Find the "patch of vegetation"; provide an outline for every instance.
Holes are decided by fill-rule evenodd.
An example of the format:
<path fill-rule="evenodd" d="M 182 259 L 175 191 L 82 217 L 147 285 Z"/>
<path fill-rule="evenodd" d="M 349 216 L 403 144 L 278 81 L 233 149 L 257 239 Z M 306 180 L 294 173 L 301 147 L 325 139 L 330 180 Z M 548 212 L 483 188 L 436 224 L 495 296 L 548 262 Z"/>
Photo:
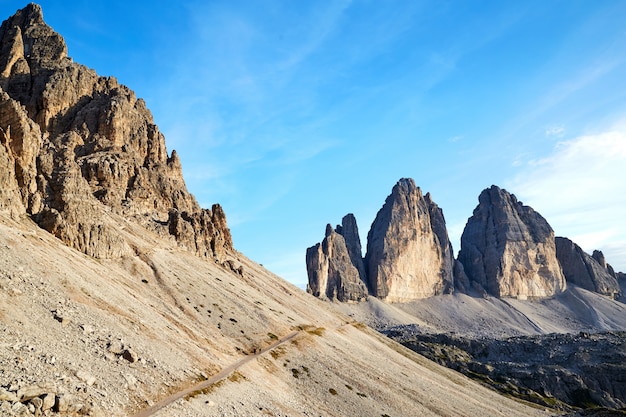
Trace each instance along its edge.
<path fill-rule="evenodd" d="M 307 333 L 319 336 L 322 336 L 325 330 L 325 328 L 321 327 L 317 327 L 310 325 L 299 325 L 295 327 L 297 328 L 296 329 L 300 331 L 306 331 Z"/>
<path fill-rule="evenodd" d="M 228 378 L 229 381 L 234 382 L 238 382 L 245 381 L 246 379 L 246 377 L 238 371 L 233 372 Z"/>
<path fill-rule="evenodd" d="M 267 335 L 270 339 L 274 340 L 278 340 L 278 336 L 274 335 L 276 334 L 271 333 L 267 333 Z"/>
<path fill-rule="evenodd" d="M 353 387 L 349 385 L 346 384 L 345 386 L 348 390 L 352 391 L 353 389 Z"/>
<path fill-rule="evenodd" d="M 363 330 L 368 328 L 368 326 L 363 323 L 359 322 L 355 322 L 351 323 L 353 327 L 354 327 L 358 329 Z"/>
<path fill-rule="evenodd" d="M 237 320 L 234 318 L 230 318 L 229 320 L 234 323 L 237 323 Z"/>
<path fill-rule="evenodd" d="M 363 393 L 357 392 L 357 395 L 363 398 L 367 398 L 367 395 Z"/>
<path fill-rule="evenodd" d="M 284 351 L 281 351 L 277 348 L 270 351 L 270 356 L 275 360 L 279 358 L 283 352 Z"/>
<path fill-rule="evenodd" d="M 147 284 L 148 282 L 148 280 L 144 278 L 145 279 L 140 280 L 144 283 Z"/>
<path fill-rule="evenodd" d="M 300 371 L 298 369 L 294 368 L 292 368 L 291 371 L 294 378 L 298 379 L 300 375 Z"/>
<path fill-rule="evenodd" d="M 330 388 L 329 391 L 330 394 L 333 395 L 338 395 L 337 391 L 334 388 Z"/>

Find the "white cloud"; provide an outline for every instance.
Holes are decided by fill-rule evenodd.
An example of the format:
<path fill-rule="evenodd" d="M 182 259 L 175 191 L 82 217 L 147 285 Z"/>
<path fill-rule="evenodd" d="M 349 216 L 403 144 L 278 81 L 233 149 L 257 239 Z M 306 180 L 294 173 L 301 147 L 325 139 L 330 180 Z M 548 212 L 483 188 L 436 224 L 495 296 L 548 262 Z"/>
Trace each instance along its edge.
<path fill-rule="evenodd" d="M 595 249 L 603 250 L 608 262 L 614 265 L 616 269 L 626 271 L 626 184 L 624 172 L 626 165 L 626 130 L 617 130 L 604 133 L 579 137 L 575 139 L 557 143 L 551 155 L 543 159 L 530 161 L 523 165 L 515 178 L 506 184 L 508 190 L 515 193 L 525 204 L 531 206 L 544 216 L 558 235 L 568 237 L 589 252 Z"/>
<path fill-rule="evenodd" d="M 555 137 L 560 138 L 564 136 L 565 132 L 565 128 L 562 126 L 550 126 L 552 127 L 548 127 L 545 131 L 545 135 L 548 137 Z"/>

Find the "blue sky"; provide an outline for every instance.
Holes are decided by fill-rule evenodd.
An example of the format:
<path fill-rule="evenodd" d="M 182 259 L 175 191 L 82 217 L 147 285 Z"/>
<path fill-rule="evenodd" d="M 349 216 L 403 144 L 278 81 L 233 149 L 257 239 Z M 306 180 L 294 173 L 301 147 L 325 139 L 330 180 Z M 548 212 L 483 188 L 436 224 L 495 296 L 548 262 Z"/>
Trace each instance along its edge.
<path fill-rule="evenodd" d="M 166 139 L 168 150 L 176 149 L 181 158 L 187 186 L 205 208 L 218 201 L 224 207 L 237 249 L 300 287 L 306 285 L 305 249 L 322 239 L 326 223 L 338 224 L 345 213 L 355 213 L 363 242 L 374 218 L 398 178 L 410 177 L 442 207 L 456 253 L 459 249 L 459 237 L 482 189 L 496 183 L 542 214 L 560 236 L 567 236 L 589 251 L 600 248 L 617 270 L 626 271 L 626 24 L 626 1 L 394 1 L 390 0 L 294 1 L 41 1 L 45 20 L 66 39 L 70 57 L 104 75 L 113 75 L 145 99 Z M 3 19 L 27 3 L 10 0 L 0 3 Z"/>

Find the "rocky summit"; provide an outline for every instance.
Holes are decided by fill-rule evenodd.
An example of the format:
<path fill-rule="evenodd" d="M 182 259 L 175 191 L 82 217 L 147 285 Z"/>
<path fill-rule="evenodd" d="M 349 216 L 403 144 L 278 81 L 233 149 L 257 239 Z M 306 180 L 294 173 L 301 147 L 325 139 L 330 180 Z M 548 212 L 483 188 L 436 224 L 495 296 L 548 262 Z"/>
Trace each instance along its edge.
<path fill-rule="evenodd" d="M 393 188 L 384 205 L 378 213 L 368 234 L 366 257 L 362 258 L 361 247 L 356 220 L 352 214 L 347 215 L 334 232 L 329 224 L 324 242 L 307 249 L 307 268 L 309 279 L 308 291 L 317 296 L 341 301 L 345 298 L 354 301 L 364 298 L 368 292 L 362 293 L 362 289 L 369 289 L 369 294 L 390 302 L 404 302 L 450 292 L 454 285 L 453 275 L 454 261 L 452 247 L 449 240 L 442 210 L 432 200 L 430 194 L 423 195 L 412 179 L 401 179 Z M 348 288 L 355 288 L 350 297 L 339 296 L 345 289 L 338 292 L 337 288 Z M 342 235 L 340 240 L 336 234 Z M 333 267 L 341 264 L 341 268 Z"/>
<path fill-rule="evenodd" d="M 515 196 L 496 186 L 492 186 L 481 193 L 479 197 L 479 203 L 466 225 L 461 238 L 461 248 L 458 256 L 471 285 L 497 297 L 512 297 L 519 298 L 552 296 L 565 290 L 566 283 L 557 258 L 554 232 L 545 219 L 530 207 L 523 205 Z"/>
<path fill-rule="evenodd" d="M 124 216 L 164 236 L 171 236 L 187 249 L 206 257 L 222 259 L 225 251 L 232 249 L 231 237 L 222 208 L 217 204 L 210 210 L 202 209 L 186 188 L 179 159 L 175 151 L 168 155 L 164 139 L 142 99 L 138 99 L 130 89 L 118 83 L 115 78 L 98 76 L 95 71 L 71 61 L 63 38 L 44 22 L 40 5 L 30 4 L 3 23 L 0 29 L 0 195 L 0 209 L 14 217 L 26 213 L 42 227 L 66 243 L 89 255 L 101 258 L 114 258 L 132 254 L 133 250 L 114 221 L 109 221 L 108 213 Z"/>
<path fill-rule="evenodd" d="M 451 245 L 449 241 L 442 212 L 432 200 L 429 194 L 424 195 L 411 178 L 398 181 L 376 217 L 368 234 L 366 259 L 369 286 L 373 295 L 387 301 L 405 301 L 429 297 L 451 291 L 453 284 L 453 257 Z"/>

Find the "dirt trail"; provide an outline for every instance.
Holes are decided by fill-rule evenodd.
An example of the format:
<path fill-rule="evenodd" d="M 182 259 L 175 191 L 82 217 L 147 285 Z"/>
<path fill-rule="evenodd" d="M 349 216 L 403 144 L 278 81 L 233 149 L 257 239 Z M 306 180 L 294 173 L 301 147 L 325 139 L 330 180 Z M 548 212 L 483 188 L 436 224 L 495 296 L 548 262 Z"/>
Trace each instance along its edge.
<path fill-rule="evenodd" d="M 169 396 L 157 403 L 137 413 L 132 417 L 148 417 L 163 409 L 174 402 L 194 392 L 203 390 L 224 379 L 240 367 L 270 350 L 271 350 L 292 339 L 300 332 L 298 331 L 293 331 L 256 353 L 247 356 L 223 369 L 218 373 L 195 385 L 175 393 Z"/>

